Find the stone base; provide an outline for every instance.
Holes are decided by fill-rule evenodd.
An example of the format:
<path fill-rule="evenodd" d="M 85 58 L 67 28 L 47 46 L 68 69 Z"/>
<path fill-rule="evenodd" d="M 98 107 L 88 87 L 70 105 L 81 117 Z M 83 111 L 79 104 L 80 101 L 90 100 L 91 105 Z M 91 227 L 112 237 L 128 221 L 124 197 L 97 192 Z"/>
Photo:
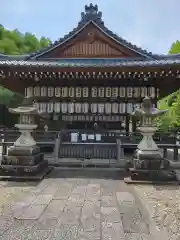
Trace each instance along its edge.
<path fill-rule="evenodd" d="M 9 148 L 8 152 L 8 156 L 33 156 L 40 153 L 40 147 L 39 147 L 35 145 L 36 146 L 30 147 L 19 147 L 13 146 Z"/>
<path fill-rule="evenodd" d="M 39 181 L 41 180 L 52 171 L 53 168 L 51 167 L 49 167 L 45 169 L 40 172 L 39 174 L 35 175 L 22 175 L 24 176 L 16 175 L 17 176 L 8 174 L 6 175 L 1 175 L 1 171 L 0 174 L 0 181 L 7 181 L 5 180 L 10 181 Z"/>
<path fill-rule="evenodd" d="M 14 156 L 6 155 L 4 156 L 1 164 L 4 165 L 16 165 L 27 166 L 25 165 L 31 166 L 39 164 L 44 158 L 44 154 L 40 153 L 38 153 L 38 154 L 30 156 L 31 155 L 23 156 Z"/>
<path fill-rule="evenodd" d="M 125 182 L 129 183 L 130 182 L 139 182 L 137 183 L 144 182 L 149 182 L 153 183 L 158 182 L 165 182 L 163 183 L 170 182 L 174 181 L 173 182 L 177 181 L 176 172 L 172 170 L 166 170 L 162 169 L 158 170 L 146 169 L 139 169 L 129 168 L 130 177 L 125 179 Z"/>
<path fill-rule="evenodd" d="M 140 160 L 145 160 L 143 159 L 151 160 L 162 159 L 162 154 L 159 150 L 155 150 L 143 151 L 139 149 L 138 148 L 135 152 L 134 157 Z"/>
<path fill-rule="evenodd" d="M 150 159 L 142 160 L 135 158 L 133 160 L 133 167 L 136 169 L 147 169 L 156 170 L 160 169 L 162 164 L 163 164 L 163 159 Z"/>
<path fill-rule="evenodd" d="M 23 180 L 36 180 L 41 179 L 49 172 L 48 161 L 44 161 L 44 155 L 40 153 L 40 148 L 36 146 L 32 147 L 13 147 L 9 150 L 8 155 L 3 157 L 2 163 L 0 166 L 0 179 L 15 180 L 19 179 Z"/>
<path fill-rule="evenodd" d="M 124 177 L 124 182 L 128 184 L 147 184 L 145 185 L 149 184 L 164 185 L 178 185 L 180 184 L 179 180 L 178 182 L 177 179 L 174 181 L 165 181 L 155 180 L 151 181 L 145 180 L 132 180 L 131 177 L 126 177 L 125 179 Z"/>

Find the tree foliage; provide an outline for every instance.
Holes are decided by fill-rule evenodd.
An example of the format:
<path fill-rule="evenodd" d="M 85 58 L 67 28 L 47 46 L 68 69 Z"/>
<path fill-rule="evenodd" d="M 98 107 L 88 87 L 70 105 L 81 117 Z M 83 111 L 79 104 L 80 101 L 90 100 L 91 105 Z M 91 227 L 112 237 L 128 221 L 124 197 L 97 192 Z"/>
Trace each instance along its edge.
<path fill-rule="evenodd" d="M 9 30 L 5 29 L 1 24 L 0 27 L 0 53 L 7 54 L 17 55 L 20 54 L 26 54 L 35 52 L 50 45 L 51 44 L 51 40 L 49 38 L 43 37 L 42 36 L 39 40 L 34 34 L 28 32 L 24 34 L 20 33 L 17 29 L 13 30 Z"/>
<path fill-rule="evenodd" d="M 177 41 L 172 44 L 170 50 L 169 49 L 169 54 L 176 54 L 180 53 L 180 41 L 177 40 Z"/>

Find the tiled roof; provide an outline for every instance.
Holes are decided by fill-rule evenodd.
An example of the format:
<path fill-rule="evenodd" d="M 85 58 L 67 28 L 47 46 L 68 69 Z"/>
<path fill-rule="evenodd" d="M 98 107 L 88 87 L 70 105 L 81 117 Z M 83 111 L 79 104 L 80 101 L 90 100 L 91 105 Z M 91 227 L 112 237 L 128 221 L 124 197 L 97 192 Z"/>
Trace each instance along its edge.
<path fill-rule="evenodd" d="M 129 49 L 143 56 L 144 57 L 153 59 L 156 57 L 151 52 L 147 52 L 147 51 L 140 48 L 135 45 L 132 45 L 131 43 L 120 37 L 116 34 L 114 33 L 105 26 L 103 21 L 102 18 L 102 12 L 98 11 L 98 6 L 91 3 L 89 6 L 85 5 L 85 12 L 81 12 L 81 19 L 76 28 L 75 28 L 68 34 L 56 41 L 48 47 L 30 55 L 29 58 L 35 59 L 35 58 L 40 56 L 48 52 L 61 45 L 72 38 L 73 37 L 77 34 L 86 26 L 90 23 L 92 23 L 108 36 L 116 41 L 120 44 Z"/>
<path fill-rule="evenodd" d="M 103 21 L 102 18 L 102 13 L 98 10 L 98 6 L 96 5 L 90 4 L 89 6 L 85 5 L 85 12 L 81 12 L 81 19 L 76 28 L 75 28 L 68 34 L 56 41 L 48 47 L 39 51 L 35 53 L 23 55 L 10 55 L 0 54 L 0 60 L 5 60 L 3 59 L 12 60 L 34 60 L 38 57 L 50 51 L 63 44 L 81 31 L 86 26 L 90 23 L 92 23 L 103 32 L 111 38 L 118 42 L 118 43 L 131 50 L 137 53 L 146 58 L 144 60 L 150 59 L 151 60 L 161 60 L 176 59 L 180 59 L 180 54 L 164 55 L 153 54 L 136 46 L 137 45 L 133 45 L 117 35 L 111 31 L 105 26 Z M 51 60 L 47 58 L 47 61 L 51 62 Z"/>
<path fill-rule="evenodd" d="M 42 67 L 61 67 L 59 68 L 68 67 L 83 67 L 81 68 L 90 67 L 134 67 L 138 66 L 142 67 L 155 66 L 160 66 L 176 64 L 180 64 L 180 58 L 175 58 L 177 59 L 171 59 L 151 60 L 140 60 L 110 59 L 65 59 L 54 61 L 34 61 L 30 60 L 26 61 L 14 60 L 0 60 L 0 66 L 23 66 Z"/>

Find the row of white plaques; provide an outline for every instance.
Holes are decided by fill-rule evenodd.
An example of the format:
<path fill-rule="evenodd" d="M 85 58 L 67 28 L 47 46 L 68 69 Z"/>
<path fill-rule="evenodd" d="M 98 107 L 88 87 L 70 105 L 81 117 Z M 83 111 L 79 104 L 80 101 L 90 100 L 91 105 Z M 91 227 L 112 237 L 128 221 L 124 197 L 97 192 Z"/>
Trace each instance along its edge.
<path fill-rule="evenodd" d="M 135 97 L 133 98 L 139 97 L 143 97 L 148 96 L 152 98 L 155 98 L 158 93 L 154 87 L 91 87 L 90 92 L 88 87 L 55 87 L 57 88 L 51 87 L 42 87 L 37 86 L 33 87 L 29 87 L 25 89 L 25 96 L 30 97 L 34 97 L 32 96 L 39 97 L 80 97 L 89 97 L 89 93 L 93 97 L 112 97 L 114 98 L 119 97 L 123 98 L 126 97 L 130 98 Z"/>
<path fill-rule="evenodd" d="M 63 115 L 62 118 L 63 121 L 71 122 L 74 121 L 86 121 L 91 122 L 89 121 L 102 122 L 120 122 L 125 120 L 125 116 L 115 116 L 111 115 L 107 116 L 99 115 L 100 116 L 84 115 Z M 24 115 L 23 117 L 22 115 L 21 123 L 29 124 L 33 124 L 33 120 L 34 120 L 32 116 Z M 58 120 L 58 118 L 55 114 L 54 119 L 54 120 Z"/>
<path fill-rule="evenodd" d="M 90 122 L 88 121 L 103 122 L 121 122 L 125 120 L 125 116 L 111 116 L 113 115 L 107 116 L 102 116 L 104 115 L 97 116 L 75 115 L 63 115 L 62 118 L 63 121 L 70 121 L 68 122 L 77 121 L 86 121 Z"/>
<path fill-rule="evenodd" d="M 113 114 L 120 113 L 127 113 L 131 114 L 134 110 L 136 108 L 141 106 L 140 102 L 135 104 L 133 103 L 94 103 L 90 104 L 86 103 L 75 103 L 69 102 L 71 103 L 61 102 L 54 102 L 56 103 L 51 102 L 47 103 L 40 102 L 35 104 L 37 104 L 38 111 L 41 113 L 54 113 L 52 112 L 59 113 L 72 113 L 70 114 L 77 113 L 89 113 L 87 112 L 96 113 L 100 113 L 100 114 L 104 113 L 108 114 L 115 113 Z"/>

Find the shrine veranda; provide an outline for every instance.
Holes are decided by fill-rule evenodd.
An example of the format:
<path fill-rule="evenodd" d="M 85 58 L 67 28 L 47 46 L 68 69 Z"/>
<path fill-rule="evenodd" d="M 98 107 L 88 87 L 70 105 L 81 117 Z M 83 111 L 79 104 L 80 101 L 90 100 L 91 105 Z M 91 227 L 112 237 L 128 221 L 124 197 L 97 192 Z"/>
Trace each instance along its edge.
<path fill-rule="evenodd" d="M 136 123 L 130 117 L 135 107 L 139 106 L 145 96 L 151 97 L 154 105 L 156 106 L 158 99 L 171 93 L 180 88 L 180 55 L 155 55 L 133 45 L 110 31 L 105 25 L 102 19 L 102 14 L 98 9 L 97 5 L 90 5 L 85 7 L 85 11 L 81 13 L 81 18 L 76 28 L 47 48 L 33 54 L 18 56 L 0 55 L 0 80 L 2 85 L 11 90 L 34 98 L 38 106 L 39 112 L 43 113 L 47 113 L 51 115 L 51 128 L 57 130 L 62 128 L 69 129 L 92 129 L 96 122 L 99 129 L 126 131 L 127 133 L 136 131 Z M 30 120 L 26 119 L 27 124 Z"/>

